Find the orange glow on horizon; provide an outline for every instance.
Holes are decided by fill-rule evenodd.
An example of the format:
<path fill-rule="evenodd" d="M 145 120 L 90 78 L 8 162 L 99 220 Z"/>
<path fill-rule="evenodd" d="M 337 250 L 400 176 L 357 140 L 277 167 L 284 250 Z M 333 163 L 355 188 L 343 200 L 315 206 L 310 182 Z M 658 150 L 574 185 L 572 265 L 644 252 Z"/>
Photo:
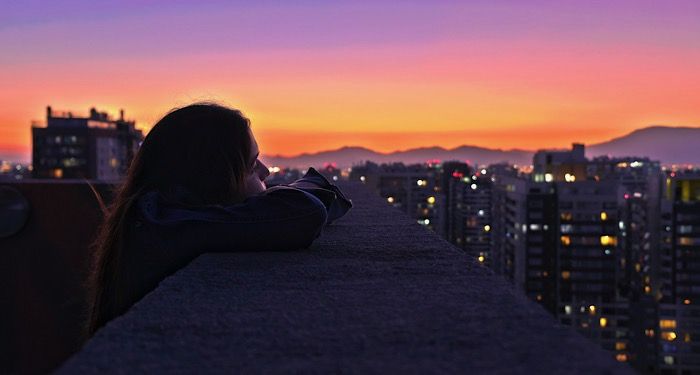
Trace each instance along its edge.
<path fill-rule="evenodd" d="M 506 149 L 527 149 L 567 147 L 573 142 L 599 143 L 649 125 L 700 126 L 699 98 L 700 80 L 696 67 L 700 62 L 700 54 L 690 50 L 651 50 L 631 45 L 621 51 L 615 46 L 574 46 L 516 39 L 505 46 L 474 42 L 371 49 L 367 47 L 314 51 L 258 52 L 254 54 L 205 54 L 181 56 L 174 65 L 164 67 L 160 58 L 132 58 L 119 61 L 76 61 L 9 65 L 0 72 L 0 81 L 13 90 L 1 90 L 0 152 L 30 153 L 30 121 L 44 119 L 46 106 L 83 113 L 93 106 L 116 116 L 120 107 L 145 130 L 170 108 L 201 100 L 212 100 L 239 108 L 250 118 L 264 154 L 285 156 L 335 149 L 344 146 L 361 146 L 382 152 L 434 146 L 449 148 L 464 145 Z M 108 76 L 110 84 L 94 84 Z"/>

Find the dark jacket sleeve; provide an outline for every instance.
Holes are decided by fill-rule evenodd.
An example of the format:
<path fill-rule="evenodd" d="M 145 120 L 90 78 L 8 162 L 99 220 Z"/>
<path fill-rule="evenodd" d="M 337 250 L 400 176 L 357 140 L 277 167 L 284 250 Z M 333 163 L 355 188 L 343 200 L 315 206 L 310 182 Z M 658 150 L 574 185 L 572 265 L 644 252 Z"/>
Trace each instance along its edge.
<path fill-rule="evenodd" d="M 352 207 L 352 201 L 346 197 L 338 187 L 332 184 L 321 174 L 315 168 L 309 168 L 306 174 L 300 179 L 288 185 L 303 190 L 314 195 L 321 200 L 326 208 L 328 216 L 325 224 L 330 224 L 347 213 Z"/>
<path fill-rule="evenodd" d="M 165 203 L 159 193 L 150 193 L 141 198 L 139 203 L 144 220 L 156 233 L 162 243 L 169 243 L 174 252 L 241 251 L 275 251 L 294 250 L 308 247 L 319 234 L 328 217 L 327 209 L 322 201 L 313 194 L 297 188 L 286 186 L 277 186 L 269 189 L 259 195 L 250 197 L 241 203 L 230 205 L 185 206 Z"/>

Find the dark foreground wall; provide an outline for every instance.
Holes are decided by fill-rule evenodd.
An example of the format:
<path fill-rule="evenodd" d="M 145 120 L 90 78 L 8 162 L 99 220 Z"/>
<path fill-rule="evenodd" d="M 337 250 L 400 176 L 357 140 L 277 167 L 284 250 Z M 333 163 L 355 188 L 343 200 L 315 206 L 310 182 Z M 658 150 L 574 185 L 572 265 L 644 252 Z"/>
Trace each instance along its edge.
<path fill-rule="evenodd" d="M 612 356 L 570 329 L 556 323 L 541 307 L 531 302 L 476 261 L 418 225 L 357 184 L 343 186 L 356 205 L 349 215 L 331 227 L 307 251 L 287 253 L 241 253 L 204 255 L 164 282 L 123 316 L 110 323 L 60 369 L 59 373 L 98 373 L 238 372 L 472 373 L 629 373 L 629 366 L 615 362 Z"/>
<path fill-rule="evenodd" d="M 87 273 L 89 254 L 88 248 L 102 215 L 98 202 L 88 184 L 83 181 L 52 181 L 31 180 L 20 182 L 0 182 L 0 373 L 43 373 L 56 367 L 80 347 L 79 329 L 85 323 L 85 280 Z M 26 220 L 12 236 L 6 233 L 8 226 L 13 227 L 15 221 L 20 219 L 15 206 L 15 192 L 27 203 Z M 112 185 L 96 183 L 95 188 L 109 201 Z"/>

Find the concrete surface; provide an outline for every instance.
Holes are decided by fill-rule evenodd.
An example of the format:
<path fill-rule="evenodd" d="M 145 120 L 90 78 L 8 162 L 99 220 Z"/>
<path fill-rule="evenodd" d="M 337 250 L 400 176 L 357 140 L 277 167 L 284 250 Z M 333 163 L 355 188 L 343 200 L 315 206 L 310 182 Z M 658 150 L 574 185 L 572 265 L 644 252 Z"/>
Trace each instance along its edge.
<path fill-rule="evenodd" d="M 631 368 L 614 360 L 612 356 L 569 328 L 558 324 L 545 310 L 473 259 L 389 206 L 365 187 L 346 183 L 341 186 L 356 205 L 349 214 L 324 231 L 308 251 L 287 253 L 251 253 L 205 254 L 165 281 L 129 311 L 103 328 L 83 349 L 60 368 L 58 373 L 390 373 L 587 374 L 632 373 Z"/>

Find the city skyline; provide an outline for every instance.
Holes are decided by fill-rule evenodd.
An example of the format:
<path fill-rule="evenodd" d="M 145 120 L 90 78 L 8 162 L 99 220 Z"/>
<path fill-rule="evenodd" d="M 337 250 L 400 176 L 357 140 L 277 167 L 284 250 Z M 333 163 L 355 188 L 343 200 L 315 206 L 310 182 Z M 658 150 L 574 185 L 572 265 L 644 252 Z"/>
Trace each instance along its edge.
<path fill-rule="evenodd" d="M 622 1 L 611 4 L 486 2 L 421 4 L 408 2 L 399 8 L 387 2 L 326 4 L 314 2 L 238 4 L 180 2 L 163 10 L 158 3 L 117 2 L 95 5 L 77 0 L 56 5 L 33 2 L 6 5 L 0 29 L 0 81 L 12 89 L 0 92 L 0 157 L 30 154 L 30 121 L 42 119 L 46 104 L 60 110 L 86 110 L 93 106 L 116 115 L 121 107 L 144 131 L 170 108 L 198 100 L 215 100 L 241 109 L 251 120 L 263 153 L 289 155 L 359 145 L 383 152 L 430 146 L 454 147 L 466 144 L 505 149 L 567 147 L 573 142 L 599 143 L 651 125 L 696 126 L 700 123 L 698 100 L 700 51 L 694 46 L 700 27 L 696 20 L 700 5 L 686 0 L 657 4 Z"/>

